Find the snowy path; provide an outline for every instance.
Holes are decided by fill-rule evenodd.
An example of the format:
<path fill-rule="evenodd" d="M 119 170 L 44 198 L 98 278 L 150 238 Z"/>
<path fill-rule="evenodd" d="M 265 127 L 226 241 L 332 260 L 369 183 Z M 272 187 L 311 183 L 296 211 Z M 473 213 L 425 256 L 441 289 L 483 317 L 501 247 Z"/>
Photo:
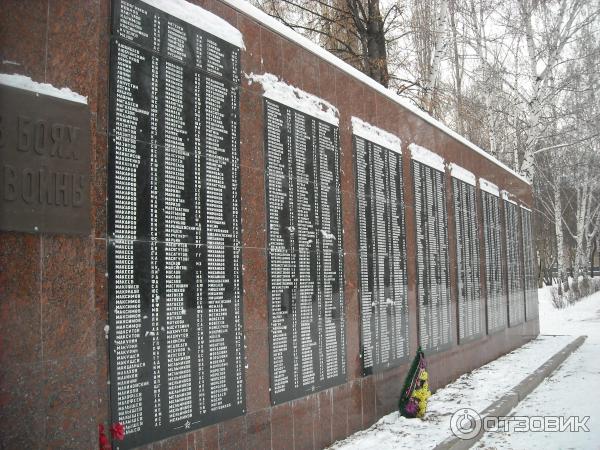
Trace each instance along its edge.
<path fill-rule="evenodd" d="M 460 407 L 469 407 L 480 412 L 517 384 L 555 353 L 582 333 L 590 336 L 581 349 L 571 356 L 559 371 L 563 373 L 562 377 L 570 377 L 564 383 L 566 388 L 561 401 L 572 409 L 582 411 L 581 401 L 573 398 L 585 396 L 588 409 L 600 409 L 600 292 L 566 310 L 555 310 L 551 305 L 548 291 L 540 289 L 540 308 L 541 334 L 547 334 L 492 362 L 462 377 L 434 394 L 430 400 L 425 420 L 407 419 L 394 412 L 382 418 L 373 426 L 334 444 L 331 448 L 347 450 L 421 449 L 432 448 L 451 435 L 450 426 L 450 417 Z M 492 436 L 486 442 L 487 448 L 534 448 L 529 441 L 521 443 L 505 440 L 500 442 L 498 436 Z M 597 446 L 582 444 L 583 448 L 600 448 L 600 437 L 593 433 L 586 433 Z M 575 375 L 575 369 L 586 359 L 595 363 L 588 365 L 589 370 L 581 371 Z M 545 449 L 578 447 L 566 445 L 556 446 L 545 441 L 539 446 Z M 543 388 L 552 391 L 552 381 L 546 381 L 535 393 Z M 580 377 L 585 377 L 586 385 L 579 385 L 574 381 Z M 538 404 L 543 405 L 548 403 L 547 397 L 540 399 Z M 591 430 L 595 422 L 591 419 L 588 423 Z M 539 432 L 532 439 L 542 439 Z M 548 436 L 554 444 L 556 436 Z M 519 407 L 533 397 L 533 393 Z M 548 405 L 548 409 L 555 409 L 553 405 Z M 564 396 L 568 392 L 568 401 Z M 554 415 L 563 413 L 556 411 Z"/>
<path fill-rule="evenodd" d="M 512 411 L 511 415 L 526 416 L 589 416 L 588 427 L 590 431 L 577 433 L 539 432 L 487 433 L 475 448 L 496 449 L 522 449 L 526 450 L 541 449 L 545 450 L 574 448 L 579 449 L 600 449 L 600 293 L 597 293 L 564 310 L 557 310 L 551 307 L 550 302 L 540 302 L 541 333 L 554 334 L 589 335 L 585 343 L 550 377 L 545 381 Z"/>

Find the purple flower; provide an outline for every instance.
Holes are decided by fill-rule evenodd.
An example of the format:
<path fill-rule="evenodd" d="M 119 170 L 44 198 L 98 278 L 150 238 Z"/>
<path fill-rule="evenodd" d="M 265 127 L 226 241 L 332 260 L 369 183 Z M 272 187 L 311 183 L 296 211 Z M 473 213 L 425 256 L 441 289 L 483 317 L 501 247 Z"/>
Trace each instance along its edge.
<path fill-rule="evenodd" d="M 405 406 L 405 410 L 407 414 L 414 417 L 416 414 L 418 410 L 418 403 L 416 399 L 412 397 L 408 400 L 408 401 Z"/>

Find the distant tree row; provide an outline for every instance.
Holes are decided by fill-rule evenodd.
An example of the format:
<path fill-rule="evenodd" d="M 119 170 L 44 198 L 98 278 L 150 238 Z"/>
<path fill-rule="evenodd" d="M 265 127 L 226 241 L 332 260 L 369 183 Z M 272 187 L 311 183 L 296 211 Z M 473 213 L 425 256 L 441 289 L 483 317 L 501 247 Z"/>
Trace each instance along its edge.
<path fill-rule="evenodd" d="M 533 183 L 536 196 L 535 227 L 541 278 L 552 267 L 556 267 L 563 284 L 570 268 L 574 274 L 588 273 L 593 256 L 600 251 L 600 58 L 600 0 L 250 0 L 257 6 L 432 115 L 515 169 Z"/>

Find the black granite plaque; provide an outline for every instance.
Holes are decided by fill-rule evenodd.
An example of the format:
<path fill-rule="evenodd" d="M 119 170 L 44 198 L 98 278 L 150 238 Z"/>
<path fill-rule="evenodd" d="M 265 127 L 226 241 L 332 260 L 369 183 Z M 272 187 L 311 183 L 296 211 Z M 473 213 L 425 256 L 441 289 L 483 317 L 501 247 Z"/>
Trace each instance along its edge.
<path fill-rule="evenodd" d="M 358 236 L 359 244 L 360 272 L 359 276 L 361 323 L 361 351 L 364 373 L 368 374 L 398 365 L 408 357 L 408 319 L 405 228 L 403 189 L 402 155 L 358 136 L 354 136 Z"/>
<path fill-rule="evenodd" d="M 344 382 L 346 378 L 342 226 L 339 184 L 339 139 L 337 127 L 265 98 L 264 106 L 265 124 L 268 248 L 271 385 L 271 400 L 274 405 Z"/>
<path fill-rule="evenodd" d="M 506 252 L 508 277 L 508 324 L 510 327 L 522 323 L 525 318 L 525 303 L 524 278 L 522 252 L 522 245 L 523 243 L 520 231 L 520 220 L 519 207 L 514 203 L 508 200 L 504 200 L 505 231 L 506 237 Z"/>
<path fill-rule="evenodd" d="M 538 318 L 538 307 L 536 267 L 536 260 L 534 250 L 534 245 L 532 225 L 532 211 L 521 207 L 521 216 L 523 244 L 524 276 L 525 302 L 526 321 Z"/>
<path fill-rule="evenodd" d="M 241 293 L 240 209 L 239 198 L 239 49 L 138 0 L 113 2 L 110 76 L 108 258 L 110 321 L 110 368 L 112 421 L 124 424 L 126 437 L 119 447 L 130 448 L 244 413 L 244 356 Z"/>
<path fill-rule="evenodd" d="M 505 328 L 507 323 L 507 302 L 504 275 L 502 253 L 502 242 L 503 236 L 500 218 L 500 200 L 498 196 L 484 191 L 481 192 L 482 201 L 485 262 L 486 291 L 487 331 L 490 334 Z"/>
<path fill-rule="evenodd" d="M 452 336 L 451 297 L 450 293 L 446 195 L 444 173 L 413 159 L 412 164 L 415 198 L 416 235 L 417 259 L 418 332 L 420 345 L 425 352 L 435 352 L 443 350 L 451 346 Z"/>
<path fill-rule="evenodd" d="M 0 85 L 0 230 L 19 231 L 33 233 L 55 233 L 89 235 L 90 229 L 90 116 L 87 104 L 8 86 Z"/>
<path fill-rule="evenodd" d="M 452 182 L 454 204 L 454 211 L 456 232 L 457 268 L 458 324 L 458 338 L 461 343 L 481 337 L 483 333 L 483 310 L 481 302 L 480 281 L 479 231 L 476 202 L 476 188 L 472 185 L 453 177 Z"/>

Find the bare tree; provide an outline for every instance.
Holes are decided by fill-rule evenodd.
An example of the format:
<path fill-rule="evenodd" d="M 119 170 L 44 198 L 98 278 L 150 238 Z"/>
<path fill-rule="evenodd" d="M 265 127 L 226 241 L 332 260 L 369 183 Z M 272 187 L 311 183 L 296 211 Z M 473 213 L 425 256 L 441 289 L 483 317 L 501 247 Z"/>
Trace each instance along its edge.
<path fill-rule="evenodd" d="M 387 87 L 390 79 L 387 50 L 388 43 L 395 38 L 387 36 L 401 12 L 397 4 L 391 5 L 383 12 L 379 0 L 253 0 L 259 7 L 291 28 L 313 38 L 332 53 L 365 73 L 378 82 Z"/>
<path fill-rule="evenodd" d="M 560 279 L 566 284 L 568 267 L 584 273 L 600 238 L 599 197 L 597 182 L 600 177 L 599 153 L 600 115 L 597 96 L 600 70 L 600 0 L 251 0 L 269 13 L 437 118 L 527 177 L 533 184 L 536 201 L 536 230 L 543 234 L 538 240 L 541 267 L 557 264 Z"/>

